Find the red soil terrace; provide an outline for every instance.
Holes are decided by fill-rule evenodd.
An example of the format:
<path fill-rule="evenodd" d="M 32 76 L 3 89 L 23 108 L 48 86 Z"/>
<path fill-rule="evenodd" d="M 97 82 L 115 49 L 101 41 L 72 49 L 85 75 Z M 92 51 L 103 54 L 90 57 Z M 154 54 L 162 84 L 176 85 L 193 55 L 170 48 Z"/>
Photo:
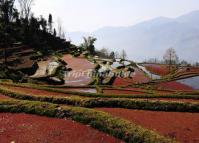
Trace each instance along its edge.
<path fill-rule="evenodd" d="M 154 74 L 162 76 L 164 76 L 170 73 L 168 65 L 164 65 L 154 64 L 144 64 L 144 65 L 148 71 L 149 71 Z"/>
<path fill-rule="evenodd" d="M 172 138 L 176 138 L 176 140 L 181 142 L 184 143 L 195 143 L 199 142 L 199 135 L 198 137 L 199 125 L 198 123 L 199 119 L 199 113 L 188 113 L 168 112 L 147 111 L 135 110 L 106 108 L 99 108 L 98 110 L 107 112 L 115 116 L 117 116 L 126 119 L 144 127 L 155 131 L 162 135 L 167 136 Z"/>
<path fill-rule="evenodd" d="M 70 75 L 65 78 L 65 81 L 68 81 L 64 84 L 69 85 L 86 85 L 92 81 L 92 80 L 88 75 L 88 71 L 94 68 L 94 64 L 93 64 L 86 59 L 84 58 L 76 58 L 71 55 L 64 55 L 64 57 L 62 59 L 68 64 L 67 66 L 68 68 L 72 68 L 72 71 L 68 74 Z"/>
<path fill-rule="evenodd" d="M 46 96 L 53 96 L 51 97 L 56 96 L 60 96 L 64 97 L 73 96 L 73 95 L 61 93 L 52 92 L 48 91 L 41 90 L 30 88 L 22 87 L 18 87 L 6 85 L 1 86 L 4 87 L 9 90 L 12 91 L 23 94 L 31 95 Z"/>
<path fill-rule="evenodd" d="M 72 121 L 71 120 L 57 119 L 50 118 L 37 116 L 33 115 L 20 114 L 0 113 L 0 142 L 3 143 L 12 143 L 10 142 L 19 143 L 83 143 L 81 142 L 88 143 L 121 143 L 122 141 L 113 137 L 109 136 L 104 133 L 98 131 L 88 126 L 83 125 Z"/>
<path fill-rule="evenodd" d="M 1 94 L 0 95 L 0 100 L 5 99 L 10 99 L 10 98 Z"/>
<path fill-rule="evenodd" d="M 115 82 L 114 80 L 113 86 L 126 86 L 131 85 L 135 83 L 145 83 L 150 81 L 150 80 L 144 73 L 144 72 L 139 69 L 135 69 L 135 73 L 133 74 L 132 78 L 128 78 L 124 79 L 125 78 L 119 78 L 119 77 L 115 79 Z"/>
<path fill-rule="evenodd" d="M 192 88 L 186 85 L 173 81 L 171 82 L 166 82 L 158 83 L 156 86 L 157 88 L 169 90 L 191 90 L 189 91 L 194 90 Z"/>

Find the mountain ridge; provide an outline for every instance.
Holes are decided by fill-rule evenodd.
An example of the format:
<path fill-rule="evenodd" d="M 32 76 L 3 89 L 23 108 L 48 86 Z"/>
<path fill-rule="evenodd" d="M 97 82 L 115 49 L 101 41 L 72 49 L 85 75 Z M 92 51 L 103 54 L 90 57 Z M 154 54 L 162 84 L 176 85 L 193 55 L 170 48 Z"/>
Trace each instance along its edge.
<path fill-rule="evenodd" d="M 95 36 L 98 40 L 96 43 L 96 47 L 99 49 L 103 47 L 107 48 L 111 50 L 121 51 L 123 48 L 127 51 L 129 59 L 140 61 L 151 58 L 156 58 L 161 59 L 166 49 L 173 47 L 177 52 L 181 60 L 183 59 L 190 62 L 194 62 L 199 61 L 199 57 L 196 55 L 199 51 L 199 11 L 193 11 L 193 12 L 180 16 L 176 18 L 158 17 L 151 20 L 145 21 L 132 26 L 122 27 L 104 27 L 97 30 L 91 33 L 84 33 L 80 32 L 66 33 L 71 39 L 75 43 L 80 43 L 83 36 Z"/>

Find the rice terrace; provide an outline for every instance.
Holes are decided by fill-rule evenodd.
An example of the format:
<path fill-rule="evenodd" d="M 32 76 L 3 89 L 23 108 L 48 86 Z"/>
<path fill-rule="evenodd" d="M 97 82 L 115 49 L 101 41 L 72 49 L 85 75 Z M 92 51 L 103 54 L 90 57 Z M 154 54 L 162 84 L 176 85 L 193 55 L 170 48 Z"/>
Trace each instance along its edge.
<path fill-rule="evenodd" d="M 145 0 L 125 0 L 121 3 L 117 0 L 106 1 L 102 0 L 86 0 L 82 1 L 78 0 L 58 0 L 54 2 L 46 0 L 39 1 L 35 0 L 0 0 L 0 143 L 128 143 L 199 143 L 199 61 L 197 53 L 199 53 L 199 20 L 199 11 L 194 11 L 199 3 L 193 0 L 187 5 L 186 0 L 161 1 L 151 0 L 150 4 Z M 180 7 L 169 13 L 163 9 L 162 4 L 166 7 L 170 4 Z M 135 21 L 130 21 L 131 26 L 127 26 L 121 22 L 127 22 L 134 17 Z M 136 21 L 136 15 L 146 17 L 141 21 Z M 154 18 L 160 15 L 173 17 L 171 18 Z M 149 11 L 144 10 L 144 6 L 148 3 Z M 132 17 L 121 16 L 120 12 Z M 153 15 L 152 9 L 156 9 L 157 13 Z M 82 29 L 89 32 L 71 32 L 80 31 Z M 134 8 L 134 14 L 132 14 L 131 8 Z M 122 26 L 115 26 L 115 22 Z M 190 9 L 185 11 L 185 6 Z M 134 7 L 140 6 L 139 10 Z M 106 27 L 102 28 L 107 21 Z M 95 16 L 99 18 L 97 22 Z M 64 31 L 64 27 L 69 30 Z M 106 14 L 107 10 L 111 12 Z"/>

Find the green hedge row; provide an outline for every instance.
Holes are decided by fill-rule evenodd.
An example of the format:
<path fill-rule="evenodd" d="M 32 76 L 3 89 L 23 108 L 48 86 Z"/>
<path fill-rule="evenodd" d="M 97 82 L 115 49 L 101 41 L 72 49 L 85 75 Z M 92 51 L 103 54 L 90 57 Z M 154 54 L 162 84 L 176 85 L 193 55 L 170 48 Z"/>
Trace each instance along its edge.
<path fill-rule="evenodd" d="M 166 111 L 185 112 L 199 112 L 199 104 L 185 103 L 176 102 L 156 101 L 144 100 L 132 99 L 128 99 L 120 98 L 122 99 L 114 98 L 91 98 L 71 97 L 61 97 L 45 96 L 27 95 L 14 92 L 6 90 L 7 89 L 0 88 L 0 93 L 7 96 L 18 99 L 25 100 L 48 102 L 58 104 L 63 104 L 77 106 L 85 107 L 89 108 L 102 107 L 121 108 L 134 109 L 146 110 L 161 111 Z"/>
<path fill-rule="evenodd" d="M 143 95 L 126 95 L 118 94 L 110 95 L 98 93 L 90 93 L 78 92 L 70 91 L 66 91 L 59 89 L 45 87 L 41 86 L 33 85 L 28 85 L 12 84 L 1 84 L 3 85 L 7 85 L 19 87 L 23 87 L 36 89 L 41 90 L 52 92 L 67 94 L 69 94 L 76 95 L 84 97 L 99 98 L 127 98 L 131 99 L 136 98 L 149 98 L 147 99 L 152 98 L 163 98 L 180 99 L 188 99 L 199 100 L 199 96 L 195 95 L 153 95 L 151 94 L 147 95 L 149 94 Z"/>
<path fill-rule="evenodd" d="M 104 132 L 117 138 L 124 140 L 125 142 L 132 143 L 156 143 L 154 142 L 161 143 L 172 143 L 177 142 L 173 140 L 162 136 L 150 130 L 144 128 L 131 122 L 118 118 L 112 116 L 106 113 L 99 111 L 95 111 L 95 110 L 77 107 L 57 106 L 59 105 L 40 102 L 23 101 L 17 100 L 10 100 L 8 101 L 0 101 L 0 112 L 24 113 L 33 114 L 44 116 L 60 118 L 69 118 L 75 121 L 85 124 L 87 124 L 94 128 Z"/>

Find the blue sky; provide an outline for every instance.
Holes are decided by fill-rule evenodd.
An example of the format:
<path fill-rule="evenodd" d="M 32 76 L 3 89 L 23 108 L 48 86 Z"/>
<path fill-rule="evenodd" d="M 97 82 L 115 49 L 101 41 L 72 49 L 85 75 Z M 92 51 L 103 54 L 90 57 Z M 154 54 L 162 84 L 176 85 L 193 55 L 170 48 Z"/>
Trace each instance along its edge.
<path fill-rule="evenodd" d="M 199 10 L 199 0 L 36 0 L 33 8 L 33 12 L 38 16 L 42 14 L 47 18 L 48 13 L 53 13 L 55 24 L 59 18 L 62 21 L 65 31 L 81 31 L 90 32 L 105 26 L 128 26 L 133 25 L 140 22 L 155 18 L 161 16 L 168 17 L 173 18 L 171 17 L 176 17 L 195 10 Z"/>

